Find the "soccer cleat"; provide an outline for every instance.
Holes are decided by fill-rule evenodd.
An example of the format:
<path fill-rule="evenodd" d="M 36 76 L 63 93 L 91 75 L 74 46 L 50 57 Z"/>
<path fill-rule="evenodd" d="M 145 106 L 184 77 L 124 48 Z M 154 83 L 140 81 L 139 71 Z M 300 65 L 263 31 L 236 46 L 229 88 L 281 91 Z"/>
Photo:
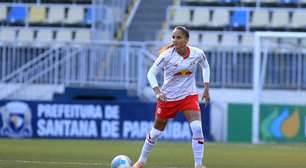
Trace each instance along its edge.
<path fill-rule="evenodd" d="M 134 168 L 144 168 L 144 165 L 138 162 L 137 162 L 131 167 Z"/>

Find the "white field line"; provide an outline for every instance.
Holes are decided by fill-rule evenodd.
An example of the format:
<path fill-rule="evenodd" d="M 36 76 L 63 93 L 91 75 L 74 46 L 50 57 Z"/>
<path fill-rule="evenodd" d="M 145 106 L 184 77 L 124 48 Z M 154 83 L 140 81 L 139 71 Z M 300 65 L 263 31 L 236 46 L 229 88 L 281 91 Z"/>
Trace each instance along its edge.
<path fill-rule="evenodd" d="M 12 162 L 12 161 L 17 163 L 32 164 L 38 164 L 55 165 L 76 165 L 93 166 L 106 166 L 106 164 L 100 163 L 81 162 L 62 162 L 50 161 L 46 161 L 30 160 L 0 160 L 0 162 Z"/>
<path fill-rule="evenodd" d="M 30 160 L 1 160 L 0 158 L 0 163 L 3 162 L 13 162 L 18 163 L 31 164 L 35 164 L 52 165 L 70 165 L 93 166 L 105 166 L 109 167 L 111 165 L 107 164 L 99 163 L 81 162 L 62 162 L 50 161 L 46 161 Z M 166 168 L 180 168 L 178 167 L 163 167 Z M 158 168 L 160 168 L 159 166 Z"/>

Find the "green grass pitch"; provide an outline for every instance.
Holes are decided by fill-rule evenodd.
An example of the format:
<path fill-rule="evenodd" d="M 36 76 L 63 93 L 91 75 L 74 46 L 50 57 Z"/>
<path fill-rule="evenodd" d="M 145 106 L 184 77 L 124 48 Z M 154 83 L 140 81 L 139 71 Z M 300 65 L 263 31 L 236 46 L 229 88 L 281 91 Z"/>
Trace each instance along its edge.
<path fill-rule="evenodd" d="M 0 168 L 110 168 L 110 163 L 113 157 L 120 154 L 128 155 L 132 160 L 136 160 L 144 142 L 136 141 L 96 141 L 74 140 L 22 140 L 0 139 Z M 270 144 L 261 145 L 239 144 L 205 143 L 205 161 L 208 168 L 306 168 L 306 144 L 284 144 L 280 145 Z M 187 142 L 179 142 L 179 143 L 160 141 L 153 150 L 145 168 L 193 168 L 193 158 L 191 144 Z"/>

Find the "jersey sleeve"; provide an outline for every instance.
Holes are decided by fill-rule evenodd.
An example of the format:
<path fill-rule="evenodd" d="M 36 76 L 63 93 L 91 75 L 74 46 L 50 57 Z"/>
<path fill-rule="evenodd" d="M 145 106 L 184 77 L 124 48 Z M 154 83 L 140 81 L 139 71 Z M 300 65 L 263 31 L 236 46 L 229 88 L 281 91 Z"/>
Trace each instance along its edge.
<path fill-rule="evenodd" d="M 158 86 L 158 84 L 156 76 L 163 68 L 165 64 L 165 56 L 167 55 L 163 54 L 166 52 L 162 53 L 161 53 L 150 68 L 147 74 L 147 77 L 150 84 L 152 88 L 154 88 Z"/>
<path fill-rule="evenodd" d="M 210 68 L 209 64 L 207 60 L 207 58 L 204 52 L 201 49 L 200 55 L 200 59 L 199 63 L 202 69 L 202 75 L 204 83 L 209 83 L 210 79 Z"/>

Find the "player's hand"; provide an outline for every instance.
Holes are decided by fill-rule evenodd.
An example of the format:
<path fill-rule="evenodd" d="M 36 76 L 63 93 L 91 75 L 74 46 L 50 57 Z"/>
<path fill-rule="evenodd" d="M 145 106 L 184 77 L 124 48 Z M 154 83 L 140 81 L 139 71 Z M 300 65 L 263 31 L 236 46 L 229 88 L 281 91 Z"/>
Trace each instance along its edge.
<path fill-rule="evenodd" d="M 162 93 L 159 87 L 157 87 L 153 88 L 153 89 L 157 99 L 160 101 L 165 102 L 166 101 L 166 97 L 165 94 Z"/>
<path fill-rule="evenodd" d="M 205 89 L 204 93 L 202 97 L 202 100 L 206 101 L 205 102 L 205 107 L 207 107 L 210 101 L 210 97 L 208 89 Z"/>
<path fill-rule="evenodd" d="M 165 102 L 166 101 L 166 97 L 163 93 L 160 93 L 156 94 L 157 99 L 160 101 Z"/>

